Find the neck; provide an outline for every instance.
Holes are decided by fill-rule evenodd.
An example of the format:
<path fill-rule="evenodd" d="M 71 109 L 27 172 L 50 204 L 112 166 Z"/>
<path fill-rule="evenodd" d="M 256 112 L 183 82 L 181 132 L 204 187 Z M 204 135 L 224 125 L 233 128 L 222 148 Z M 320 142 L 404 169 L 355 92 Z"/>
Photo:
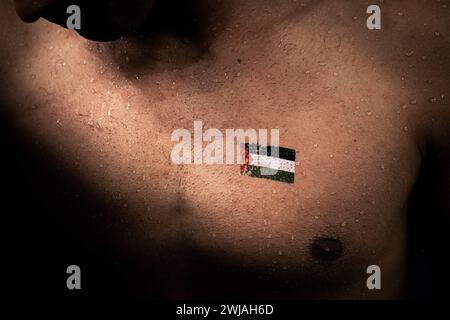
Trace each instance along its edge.
<path fill-rule="evenodd" d="M 273 23 L 284 22 L 307 10 L 312 7 L 312 0 L 300 0 L 296 1 L 276 0 L 163 0 L 157 2 L 149 16 L 141 31 L 146 32 L 156 32 L 171 33 L 176 36 L 196 38 L 200 35 L 209 39 L 213 38 L 221 33 L 233 30 L 241 31 L 258 30 Z"/>
<path fill-rule="evenodd" d="M 217 56 L 229 55 L 231 50 L 242 50 L 253 42 L 259 42 L 270 37 L 270 33 L 274 27 L 289 23 L 312 7 L 311 0 L 288 1 L 282 0 L 159 0 L 144 24 L 137 33 L 112 44 L 102 44 L 113 51 L 122 51 L 126 49 L 128 58 L 134 63 L 127 66 L 131 73 L 137 72 L 147 65 L 170 65 L 176 68 L 183 67 L 199 60 L 210 54 Z"/>

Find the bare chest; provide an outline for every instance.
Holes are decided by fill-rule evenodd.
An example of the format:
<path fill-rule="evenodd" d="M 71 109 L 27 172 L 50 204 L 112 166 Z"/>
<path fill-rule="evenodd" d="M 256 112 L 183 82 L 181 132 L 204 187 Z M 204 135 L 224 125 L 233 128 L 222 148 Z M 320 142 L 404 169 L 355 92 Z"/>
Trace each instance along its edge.
<path fill-rule="evenodd" d="M 338 285 L 354 280 L 356 274 L 364 285 L 364 268 L 404 254 L 405 206 L 418 167 L 419 157 L 402 107 L 407 97 L 402 85 L 392 81 L 388 90 L 373 91 L 371 80 L 390 77 L 376 71 L 366 72 L 363 79 L 354 76 L 365 68 L 363 60 L 340 62 L 327 56 L 303 53 L 303 58 L 277 63 L 244 53 L 222 64 L 207 63 L 202 67 L 160 70 L 154 73 L 129 75 L 122 73 L 114 62 L 93 57 L 84 45 L 70 50 L 50 45 L 37 48 L 33 55 L 10 59 L 9 69 L 11 105 L 18 106 L 11 112 L 21 128 L 35 135 L 37 141 L 51 151 L 74 172 L 85 172 L 87 180 L 121 208 L 117 213 L 135 222 L 129 228 L 146 234 L 151 247 L 162 255 L 168 247 L 202 258 L 182 260 L 184 264 L 197 266 L 200 260 L 217 262 L 204 270 L 227 265 L 278 283 L 289 279 L 301 282 L 312 275 L 319 279 L 328 277 Z M 170 138 L 176 130 L 185 130 L 194 138 L 194 121 L 202 121 L 204 132 L 213 128 L 225 136 L 226 130 L 279 130 L 279 146 L 295 150 L 293 184 L 243 175 L 240 164 L 175 164 L 170 156 L 176 143 Z M 14 86 L 22 85 L 25 94 L 13 96 Z"/>

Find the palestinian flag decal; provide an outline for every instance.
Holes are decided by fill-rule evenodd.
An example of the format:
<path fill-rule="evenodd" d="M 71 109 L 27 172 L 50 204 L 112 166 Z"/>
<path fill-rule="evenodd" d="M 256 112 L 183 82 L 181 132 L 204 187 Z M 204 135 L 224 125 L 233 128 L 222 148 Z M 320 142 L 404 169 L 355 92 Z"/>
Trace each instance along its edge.
<path fill-rule="evenodd" d="M 241 166 L 241 175 L 267 179 L 288 183 L 294 183 L 295 170 L 296 162 L 295 163 L 296 155 L 296 151 L 294 150 L 280 147 L 262 146 L 246 143 L 242 145 L 242 149 L 244 162 Z"/>

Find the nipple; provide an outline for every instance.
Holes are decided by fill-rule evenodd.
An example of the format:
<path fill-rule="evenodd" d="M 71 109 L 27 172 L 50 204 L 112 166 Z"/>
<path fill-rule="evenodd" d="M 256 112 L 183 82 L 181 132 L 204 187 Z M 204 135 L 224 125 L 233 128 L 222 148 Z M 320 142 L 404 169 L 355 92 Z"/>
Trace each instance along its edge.
<path fill-rule="evenodd" d="M 343 249 L 343 245 L 341 241 L 330 237 L 326 238 L 316 238 L 310 243 L 309 248 L 310 255 L 315 259 L 321 261 L 332 261 L 336 260 L 342 256 Z"/>

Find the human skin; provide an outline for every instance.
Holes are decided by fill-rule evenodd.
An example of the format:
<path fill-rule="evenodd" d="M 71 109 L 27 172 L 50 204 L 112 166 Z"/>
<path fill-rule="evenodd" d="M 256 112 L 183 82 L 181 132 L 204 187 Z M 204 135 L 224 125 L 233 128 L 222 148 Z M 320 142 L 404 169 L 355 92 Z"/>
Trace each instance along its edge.
<path fill-rule="evenodd" d="M 6 101 L 4 114 L 21 133 L 32 135 L 49 154 L 101 196 L 111 213 L 99 220 L 97 227 L 115 249 L 139 264 L 150 296 L 162 298 L 213 297 L 350 298 L 354 299 L 401 298 L 406 296 L 408 265 L 408 200 L 417 180 L 427 150 L 437 150 L 442 163 L 448 165 L 450 60 L 449 56 L 449 1 L 400 1 L 382 4 L 383 28 L 379 31 L 369 31 L 365 26 L 367 3 L 247 1 L 198 1 L 197 6 L 210 14 L 199 18 L 203 32 L 190 36 L 154 31 L 146 38 L 125 37 L 114 43 L 93 43 L 72 32 L 42 21 L 26 26 L 15 15 L 11 3 L 2 4 L 0 14 L 1 68 L 5 75 L 1 90 L 2 101 Z M 239 165 L 173 165 L 169 158 L 173 144 L 170 140 L 171 133 L 177 128 L 191 128 L 196 119 L 202 120 L 207 128 L 280 128 L 280 145 L 297 150 L 298 165 L 294 185 L 239 176 Z M 311 251 L 311 244 L 318 238 L 340 239 L 343 254 L 332 260 L 321 259 Z M 382 268 L 383 290 L 367 290 L 366 267 L 377 264 Z M 442 188 L 449 188 L 448 168 L 441 167 Z M 106 230 L 105 225 L 125 216 L 127 223 Z M 89 238 L 94 244 L 100 236 L 100 231 Z"/>

